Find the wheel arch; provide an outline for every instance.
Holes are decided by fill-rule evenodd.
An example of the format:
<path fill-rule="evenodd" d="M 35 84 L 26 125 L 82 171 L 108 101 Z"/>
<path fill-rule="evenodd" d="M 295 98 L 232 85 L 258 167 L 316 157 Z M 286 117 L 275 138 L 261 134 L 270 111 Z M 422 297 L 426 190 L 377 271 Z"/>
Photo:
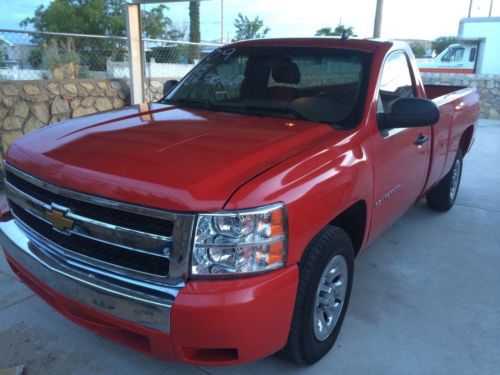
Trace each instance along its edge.
<path fill-rule="evenodd" d="M 463 132 L 461 138 L 460 137 L 459 147 L 461 150 L 464 157 L 469 150 L 472 144 L 474 132 L 474 127 L 475 126 L 471 125 Z"/>
<path fill-rule="evenodd" d="M 347 208 L 328 223 L 330 225 L 338 227 L 344 230 L 349 236 L 352 242 L 355 256 L 360 252 L 364 241 L 367 225 L 367 203 L 363 200 L 359 200 Z"/>

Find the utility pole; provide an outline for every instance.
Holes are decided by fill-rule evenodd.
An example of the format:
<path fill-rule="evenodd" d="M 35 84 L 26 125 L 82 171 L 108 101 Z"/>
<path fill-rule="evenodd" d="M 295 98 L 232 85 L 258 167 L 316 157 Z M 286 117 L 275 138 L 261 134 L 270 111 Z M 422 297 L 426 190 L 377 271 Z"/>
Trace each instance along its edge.
<path fill-rule="evenodd" d="M 224 42 L 224 8 L 224 4 L 223 6 L 224 0 L 221 0 L 221 44 L 225 43 Z"/>
<path fill-rule="evenodd" d="M 489 16 L 490 17 L 492 16 L 493 2 L 493 0 L 490 0 Z"/>
<path fill-rule="evenodd" d="M 473 0 L 470 0 L 469 6 L 468 17 L 469 19 L 471 16 L 472 8 L 473 4 Z"/>
<path fill-rule="evenodd" d="M 374 26 L 373 37 L 376 38 L 380 38 L 381 34 L 382 15 L 383 11 L 383 0 L 377 0 L 376 10 L 375 17 Z"/>

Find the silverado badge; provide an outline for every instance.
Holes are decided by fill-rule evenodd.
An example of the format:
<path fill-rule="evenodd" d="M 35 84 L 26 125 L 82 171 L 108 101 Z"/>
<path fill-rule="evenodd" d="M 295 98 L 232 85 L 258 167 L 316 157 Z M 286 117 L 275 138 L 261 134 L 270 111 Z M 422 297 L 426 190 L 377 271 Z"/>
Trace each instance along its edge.
<path fill-rule="evenodd" d="M 65 213 L 52 207 L 51 210 L 45 211 L 44 217 L 53 225 L 54 229 L 57 229 L 61 231 L 71 230 L 75 223 L 74 221 L 65 217 Z"/>

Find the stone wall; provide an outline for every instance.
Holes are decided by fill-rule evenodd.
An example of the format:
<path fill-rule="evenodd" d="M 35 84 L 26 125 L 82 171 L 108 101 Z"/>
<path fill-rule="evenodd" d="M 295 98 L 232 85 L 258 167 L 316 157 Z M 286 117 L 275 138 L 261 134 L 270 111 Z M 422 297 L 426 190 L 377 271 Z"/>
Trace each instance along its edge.
<path fill-rule="evenodd" d="M 169 80 L 175 80 L 180 81 L 183 77 L 169 77 L 167 78 L 151 78 L 145 80 L 145 100 L 150 101 L 156 101 L 160 100 L 163 96 L 163 84 Z"/>
<path fill-rule="evenodd" d="M 428 73 L 427 73 L 422 73 L 424 84 L 452 85 L 467 86 L 476 88 L 480 95 L 481 110 L 480 111 L 480 117 L 487 119 L 500 119 L 500 75 L 485 75 L 463 74 Z"/>
<path fill-rule="evenodd" d="M 1 130 L 0 161 L 3 161 L 3 156 L 13 140 L 22 135 L 47 125 L 67 119 L 104 111 L 121 108 L 129 104 L 129 87 L 125 80 L 119 79 L 83 79 L 81 80 L 61 80 L 57 81 L 51 80 L 25 81 L 0 81 L 0 118 Z"/>

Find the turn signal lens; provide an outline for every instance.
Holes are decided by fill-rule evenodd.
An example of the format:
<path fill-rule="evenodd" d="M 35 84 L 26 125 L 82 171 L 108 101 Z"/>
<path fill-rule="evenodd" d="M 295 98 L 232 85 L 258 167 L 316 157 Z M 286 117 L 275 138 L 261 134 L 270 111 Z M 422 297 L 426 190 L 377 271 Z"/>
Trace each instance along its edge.
<path fill-rule="evenodd" d="M 283 215 L 282 211 L 273 211 L 271 214 L 271 235 L 274 236 L 279 236 L 284 234 L 284 228 Z"/>

